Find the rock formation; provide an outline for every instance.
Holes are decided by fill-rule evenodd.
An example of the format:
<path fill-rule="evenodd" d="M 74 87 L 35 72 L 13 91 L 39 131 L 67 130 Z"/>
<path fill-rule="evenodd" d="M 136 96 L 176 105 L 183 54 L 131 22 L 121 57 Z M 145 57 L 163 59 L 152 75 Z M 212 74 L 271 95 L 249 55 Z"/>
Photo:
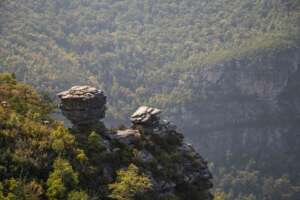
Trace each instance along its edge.
<path fill-rule="evenodd" d="M 116 134 L 109 136 L 113 136 L 110 138 L 113 139 L 117 140 L 121 143 L 128 145 L 135 144 L 140 140 L 141 136 L 140 132 L 137 130 L 131 129 L 128 129 L 124 130 L 117 130 Z"/>
<path fill-rule="evenodd" d="M 162 112 L 159 109 L 146 106 L 141 106 L 131 115 L 130 119 L 133 124 L 153 125 L 155 125 L 159 120 L 158 115 Z"/>
<path fill-rule="evenodd" d="M 132 114 L 130 119 L 134 125 L 130 128 L 124 128 L 120 130 L 111 130 L 99 131 L 95 130 L 93 134 L 97 134 L 101 139 L 102 152 L 97 155 L 111 158 L 98 164 L 103 167 L 102 177 L 109 183 L 113 182 L 116 178 L 116 170 L 128 166 L 131 162 L 140 168 L 150 179 L 152 183 L 151 195 L 152 199 L 168 199 L 173 198 L 178 195 L 183 199 L 211 200 L 212 196 L 210 192 L 212 185 L 211 180 L 212 176 L 207 167 L 207 163 L 194 149 L 191 145 L 187 144 L 183 141 L 183 135 L 176 130 L 176 126 L 165 120 L 161 120 L 159 116 L 161 112 L 159 109 L 145 106 L 141 106 L 137 111 Z M 76 128 L 83 124 L 87 124 L 96 123 L 99 119 L 104 117 L 105 107 L 105 97 L 102 91 L 92 87 L 86 86 L 75 86 L 69 90 L 58 94 L 61 100 L 61 108 L 65 116 L 72 121 L 75 126 L 73 132 L 76 133 Z M 107 186 L 103 184 L 103 192 Z M 86 128 L 87 132 L 92 131 Z M 83 134 L 82 130 L 78 133 Z"/>
<path fill-rule="evenodd" d="M 161 110 L 145 106 L 141 106 L 135 113 L 131 115 L 131 120 L 133 124 L 132 128 L 111 132 L 108 136 L 111 140 L 136 150 L 136 162 L 142 163 L 143 169 L 150 178 L 151 178 L 154 192 L 161 198 L 176 193 L 182 189 L 187 191 L 192 188 L 198 192 L 198 197 L 200 200 L 213 199 L 209 191 L 212 186 L 211 180 L 212 176 L 207 167 L 207 163 L 195 150 L 191 145 L 184 142 L 183 139 L 183 135 L 176 131 L 176 126 L 166 120 L 160 120 L 159 114 L 161 113 Z M 190 197 L 194 199 L 196 197 Z"/>
<path fill-rule="evenodd" d="M 96 123 L 101 119 L 105 117 L 106 103 L 106 97 L 102 91 L 90 86 L 75 86 L 64 92 L 59 93 L 58 96 L 61 100 L 60 108 L 64 116 L 68 119 L 75 125 L 84 125 Z"/>

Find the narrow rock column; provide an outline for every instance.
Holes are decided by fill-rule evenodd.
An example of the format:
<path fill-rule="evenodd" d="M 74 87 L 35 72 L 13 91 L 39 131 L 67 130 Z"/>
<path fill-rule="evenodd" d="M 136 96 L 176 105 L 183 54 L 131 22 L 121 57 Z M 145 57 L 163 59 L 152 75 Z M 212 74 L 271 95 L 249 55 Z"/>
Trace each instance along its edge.
<path fill-rule="evenodd" d="M 63 115 L 73 123 L 73 125 L 78 126 L 98 124 L 99 120 L 105 117 L 106 105 L 106 97 L 103 91 L 99 90 L 94 87 L 88 86 L 74 86 L 66 91 L 57 94 L 61 101 L 60 108 L 62 111 Z"/>

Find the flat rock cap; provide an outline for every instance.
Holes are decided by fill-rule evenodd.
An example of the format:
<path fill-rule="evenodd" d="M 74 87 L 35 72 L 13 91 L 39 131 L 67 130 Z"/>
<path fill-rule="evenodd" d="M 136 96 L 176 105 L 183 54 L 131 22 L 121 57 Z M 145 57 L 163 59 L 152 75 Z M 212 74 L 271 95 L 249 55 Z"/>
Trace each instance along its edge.
<path fill-rule="evenodd" d="M 57 94 L 58 97 L 63 100 L 64 99 L 75 99 L 79 98 L 84 99 L 89 99 L 93 98 L 98 95 L 103 95 L 103 91 L 99 90 L 94 87 L 86 85 L 82 86 L 74 86 L 69 89 L 69 90 L 61 92 Z"/>
<path fill-rule="evenodd" d="M 84 85 L 82 86 L 73 86 L 68 90 L 61 92 L 57 94 L 61 101 L 59 108 L 62 110 L 62 114 L 71 121 L 74 125 L 88 124 L 97 123 L 101 119 L 105 117 L 106 105 L 106 97 L 103 91 L 97 89 L 91 86 Z"/>
<path fill-rule="evenodd" d="M 131 118 L 139 117 L 147 114 L 153 115 L 157 115 L 161 113 L 161 110 L 159 109 L 146 106 L 142 106 L 138 108 L 131 116 Z"/>
<path fill-rule="evenodd" d="M 144 123 L 150 120 L 154 117 L 160 114 L 161 112 L 161 110 L 159 109 L 146 106 L 141 106 L 132 114 L 130 118 L 133 123 Z"/>

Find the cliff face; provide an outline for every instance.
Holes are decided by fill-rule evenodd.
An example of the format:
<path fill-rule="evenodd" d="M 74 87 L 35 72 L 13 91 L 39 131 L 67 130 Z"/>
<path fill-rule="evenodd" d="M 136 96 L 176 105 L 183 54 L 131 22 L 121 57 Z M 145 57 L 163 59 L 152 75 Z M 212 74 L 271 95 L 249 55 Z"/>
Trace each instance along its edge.
<path fill-rule="evenodd" d="M 196 139 L 195 143 L 200 151 L 217 163 L 224 162 L 225 156 L 224 151 L 233 156 L 240 156 L 241 154 L 250 155 L 263 160 L 271 156 L 276 157 L 288 153 L 295 153 L 300 144 L 299 141 L 289 140 L 289 138 L 294 138 L 299 131 L 300 97 L 299 89 L 300 83 L 300 49 L 289 49 L 284 51 L 264 52 L 245 58 L 233 59 L 220 64 L 205 67 L 194 72 L 190 82 L 190 87 L 199 92 L 199 98 L 204 100 L 196 104 L 192 104 L 190 108 L 186 108 L 189 114 L 182 117 L 184 129 L 191 133 L 200 132 L 189 137 Z M 271 166 L 270 170 L 276 168 L 276 166 Z M 268 154 L 271 152 L 275 153 L 272 155 Z M 194 122 L 192 125 L 188 122 Z"/>
<path fill-rule="evenodd" d="M 132 127 L 109 130 L 105 128 L 104 124 L 99 121 L 104 115 L 106 101 L 98 101 L 106 98 L 103 92 L 92 87 L 86 86 L 74 86 L 70 90 L 57 94 L 61 100 L 60 107 L 65 115 L 74 125 L 71 131 L 80 142 L 83 143 L 90 138 L 89 134 L 93 131 L 93 137 L 101 138 L 101 144 L 102 148 L 97 157 L 102 158 L 100 163 L 96 163 L 97 167 L 101 169 L 97 175 L 101 181 L 97 183 L 98 187 L 105 193 L 107 186 L 117 180 L 116 175 L 117 170 L 128 167 L 131 163 L 137 166 L 149 179 L 151 183 L 151 189 L 142 193 L 142 197 L 153 199 L 191 199 L 208 200 L 213 199 L 210 190 L 212 186 L 211 180 L 212 176 L 208 169 L 207 162 L 195 151 L 193 147 L 183 141 L 183 135 L 176 130 L 176 126 L 165 120 L 161 120 L 159 116 L 162 110 L 145 106 L 140 107 L 131 117 Z M 91 161 L 86 166 L 96 164 Z M 92 185 L 87 188 L 94 188 Z M 138 196 L 133 199 L 139 199 Z M 101 110 L 100 114 L 97 110 Z"/>

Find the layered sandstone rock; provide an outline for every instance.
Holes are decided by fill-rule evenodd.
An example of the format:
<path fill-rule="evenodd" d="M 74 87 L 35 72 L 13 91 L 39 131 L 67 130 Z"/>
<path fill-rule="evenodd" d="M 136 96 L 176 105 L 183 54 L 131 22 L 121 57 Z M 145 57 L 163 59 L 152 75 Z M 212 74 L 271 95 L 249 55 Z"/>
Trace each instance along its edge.
<path fill-rule="evenodd" d="M 155 125 L 159 120 L 159 119 L 158 115 L 162 112 L 159 109 L 146 106 L 141 106 L 131 115 L 130 119 L 133 124 L 151 125 Z"/>
<path fill-rule="evenodd" d="M 58 96 L 61 100 L 60 108 L 64 116 L 68 119 L 75 125 L 81 125 L 97 123 L 101 119 L 105 117 L 106 103 L 106 97 L 102 91 L 90 86 L 75 86 L 64 92 L 59 93 Z"/>
<path fill-rule="evenodd" d="M 104 182 L 111 183 L 115 180 L 116 170 L 125 167 L 130 163 L 132 163 L 139 167 L 150 179 L 152 184 L 153 199 L 168 199 L 177 195 L 183 196 L 184 199 L 189 198 L 203 200 L 211 200 L 212 196 L 210 192 L 212 185 L 211 181 L 212 176 L 208 169 L 207 162 L 195 151 L 193 147 L 183 141 L 183 135 L 176 130 L 176 126 L 166 120 L 162 120 L 160 116 L 162 110 L 146 106 L 141 106 L 131 116 L 131 120 L 134 125 L 130 128 L 114 129 L 110 130 L 104 129 L 100 130 L 95 128 L 94 124 L 100 124 L 99 120 L 105 116 L 105 110 L 106 98 L 102 91 L 90 86 L 75 86 L 68 90 L 57 94 L 61 100 L 61 109 L 64 115 L 74 124 L 73 131 L 74 135 L 83 141 L 87 138 L 97 142 L 98 149 L 101 149 L 98 156 L 105 158 L 102 162 L 97 164 L 102 166 L 102 175 Z M 105 191 L 106 185 L 100 186 Z"/>

